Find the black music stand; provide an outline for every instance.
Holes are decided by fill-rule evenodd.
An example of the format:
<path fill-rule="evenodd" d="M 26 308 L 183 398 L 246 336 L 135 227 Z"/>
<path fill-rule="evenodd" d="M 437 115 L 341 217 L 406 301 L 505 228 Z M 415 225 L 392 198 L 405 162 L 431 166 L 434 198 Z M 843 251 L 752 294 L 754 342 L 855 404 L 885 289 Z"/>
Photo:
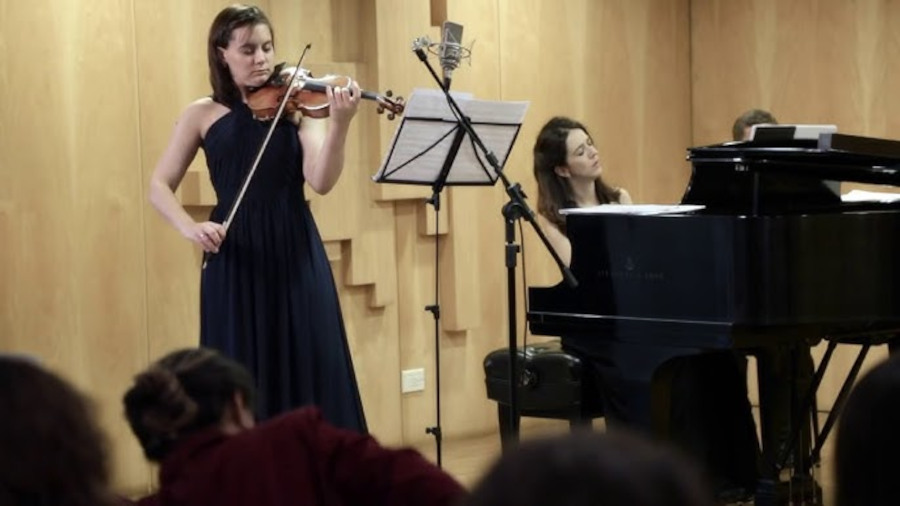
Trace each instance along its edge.
<path fill-rule="evenodd" d="M 473 139 L 457 118 L 442 92 L 425 89 L 415 89 L 405 107 L 404 116 L 394 135 L 390 149 L 379 171 L 373 178 L 375 182 L 433 186 L 434 193 L 438 193 L 447 185 L 494 185 L 499 177 L 498 172 L 480 154 Z M 501 165 L 506 159 L 518 134 L 527 104 L 520 102 L 503 102 L 475 100 L 468 94 L 454 94 L 475 133 L 500 155 Z"/>
<path fill-rule="evenodd" d="M 434 318 L 436 426 L 426 428 L 426 433 L 434 435 L 436 443 L 438 467 L 442 465 L 442 443 L 440 390 L 439 226 L 440 195 L 444 187 L 450 185 L 494 185 L 499 177 L 499 171 L 479 154 L 474 136 L 482 136 L 504 163 L 518 134 L 527 104 L 512 102 L 475 101 L 467 94 L 456 94 L 462 105 L 459 109 L 466 120 L 458 119 L 458 112 L 451 107 L 444 93 L 419 88 L 413 92 L 406 105 L 404 116 L 395 133 L 391 146 L 380 169 L 373 179 L 376 183 L 394 183 L 432 186 L 432 196 L 425 201 L 435 208 L 435 271 L 434 304 L 426 306 L 425 310 L 431 312 Z M 463 121 L 469 123 L 469 128 L 465 127 Z"/>

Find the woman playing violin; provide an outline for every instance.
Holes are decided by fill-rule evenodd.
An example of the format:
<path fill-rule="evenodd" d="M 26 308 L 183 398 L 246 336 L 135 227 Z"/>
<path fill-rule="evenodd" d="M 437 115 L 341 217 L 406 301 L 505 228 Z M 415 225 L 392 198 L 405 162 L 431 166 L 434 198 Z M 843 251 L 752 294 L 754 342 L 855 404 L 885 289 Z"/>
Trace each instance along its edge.
<path fill-rule="evenodd" d="M 250 91 L 267 83 L 274 71 L 274 38 L 271 23 L 258 7 L 235 5 L 221 11 L 211 25 L 207 50 L 212 95 L 190 103 L 176 123 L 173 134 L 151 177 L 149 197 L 152 204 L 185 238 L 197 244 L 209 256 L 201 275 L 200 344 L 219 350 L 248 368 L 257 382 L 257 414 L 263 419 L 308 403 L 318 405 L 329 423 L 365 433 L 366 426 L 343 324 L 338 297 L 324 247 L 304 194 L 304 181 L 318 194 L 327 194 L 337 182 L 343 169 L 345 140 L 360 99 L 360 89 L 352 79 L 347 87 L 326 88 L 330 119 L 289 118 L 279 120 L 227 228 L 224 224 L 272 123 L 255 119 L 247 104 Z M 177 200 L 174 193 L 200 147 L 204 150 L 209 173 L 218 201 L 208 220 L 196 223 Z"/>

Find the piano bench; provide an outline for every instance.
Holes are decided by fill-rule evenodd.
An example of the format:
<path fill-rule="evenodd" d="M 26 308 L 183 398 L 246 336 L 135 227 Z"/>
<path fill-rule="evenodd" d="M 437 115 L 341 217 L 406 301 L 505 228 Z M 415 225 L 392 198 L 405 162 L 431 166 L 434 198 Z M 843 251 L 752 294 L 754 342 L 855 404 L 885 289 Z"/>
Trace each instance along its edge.
<path fill-rule="evenodd" d="M 517 404 L 519 415 L 514 417 L 510 404 L 509 377 L 509 348 L 503 348 L 490 352 L 484 360 L 484 365 L 488 398 L 498 403 L 498 417 L 502 448 L 507 449 L 509 443 L 518 440 L 519 417 L 523 416 L 569 420 L 572 428 L 589 427 L 593 418 L 602 417 L 604 412 L 600 396 L 589 368 L 583 366 L 581 359 L 563 350 L 560 342 L 556 340 L 543 343 L 530 344 L 517 350 L 517 374 L 519 378 L 519 387 L 517 393 Z"/>

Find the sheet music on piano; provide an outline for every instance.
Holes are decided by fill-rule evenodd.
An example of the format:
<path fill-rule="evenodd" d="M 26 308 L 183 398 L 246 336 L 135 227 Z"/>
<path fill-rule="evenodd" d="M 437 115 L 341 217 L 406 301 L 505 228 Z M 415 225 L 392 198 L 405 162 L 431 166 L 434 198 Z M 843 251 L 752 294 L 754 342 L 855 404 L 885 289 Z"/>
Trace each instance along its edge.
<path fill-rule="evenodd" d="M 900 201 L 900 193 L 888 192 L 879 192 L 856 189 L 854 189 L 840 196 L 843 202 L 875 202 L 890 203 Z"/>
<path fill-rule="evenodd" d="M 704 209 L 705 205 L 686 205 L 676 204 L 672 205 L 664 204 L 607 204 L 603 205 L 590 207 L 561 209 L 559 214 L 567 215 L 621 214 L 628 215 L 641 215 L 643 216 L 650 215 L 683 214 L 690 213 Z"/>

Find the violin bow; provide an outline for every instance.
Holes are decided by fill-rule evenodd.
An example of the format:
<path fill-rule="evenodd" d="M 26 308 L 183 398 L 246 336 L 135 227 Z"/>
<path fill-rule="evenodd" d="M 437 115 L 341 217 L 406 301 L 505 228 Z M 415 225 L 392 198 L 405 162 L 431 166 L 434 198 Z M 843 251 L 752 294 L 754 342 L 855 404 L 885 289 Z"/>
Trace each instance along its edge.
<path fill-rule="evenodd" d="M 291 94 L 291 88 L 294 84 L 296 78 L 299 73 L 306 55 L 312 44 L 308 43 L 303 50 L 296 66 L 290 78 L 290 84 L 281 100 L 279 107 L 272 121 L 265 137 L 258 151 L 254 161 L 250 169 L 244 178 L 239 193 L 233 202 L 225 219 L 222 224 L 226 232 L 227 239 L 227 232 L 240 204 L 253 177 L 270 140 L 276 126 L 282 116 L 287 102 Z M 206 268 L 210 255 L 207 251 L 204 255 L 204 260 L 202 268 Z"/>

